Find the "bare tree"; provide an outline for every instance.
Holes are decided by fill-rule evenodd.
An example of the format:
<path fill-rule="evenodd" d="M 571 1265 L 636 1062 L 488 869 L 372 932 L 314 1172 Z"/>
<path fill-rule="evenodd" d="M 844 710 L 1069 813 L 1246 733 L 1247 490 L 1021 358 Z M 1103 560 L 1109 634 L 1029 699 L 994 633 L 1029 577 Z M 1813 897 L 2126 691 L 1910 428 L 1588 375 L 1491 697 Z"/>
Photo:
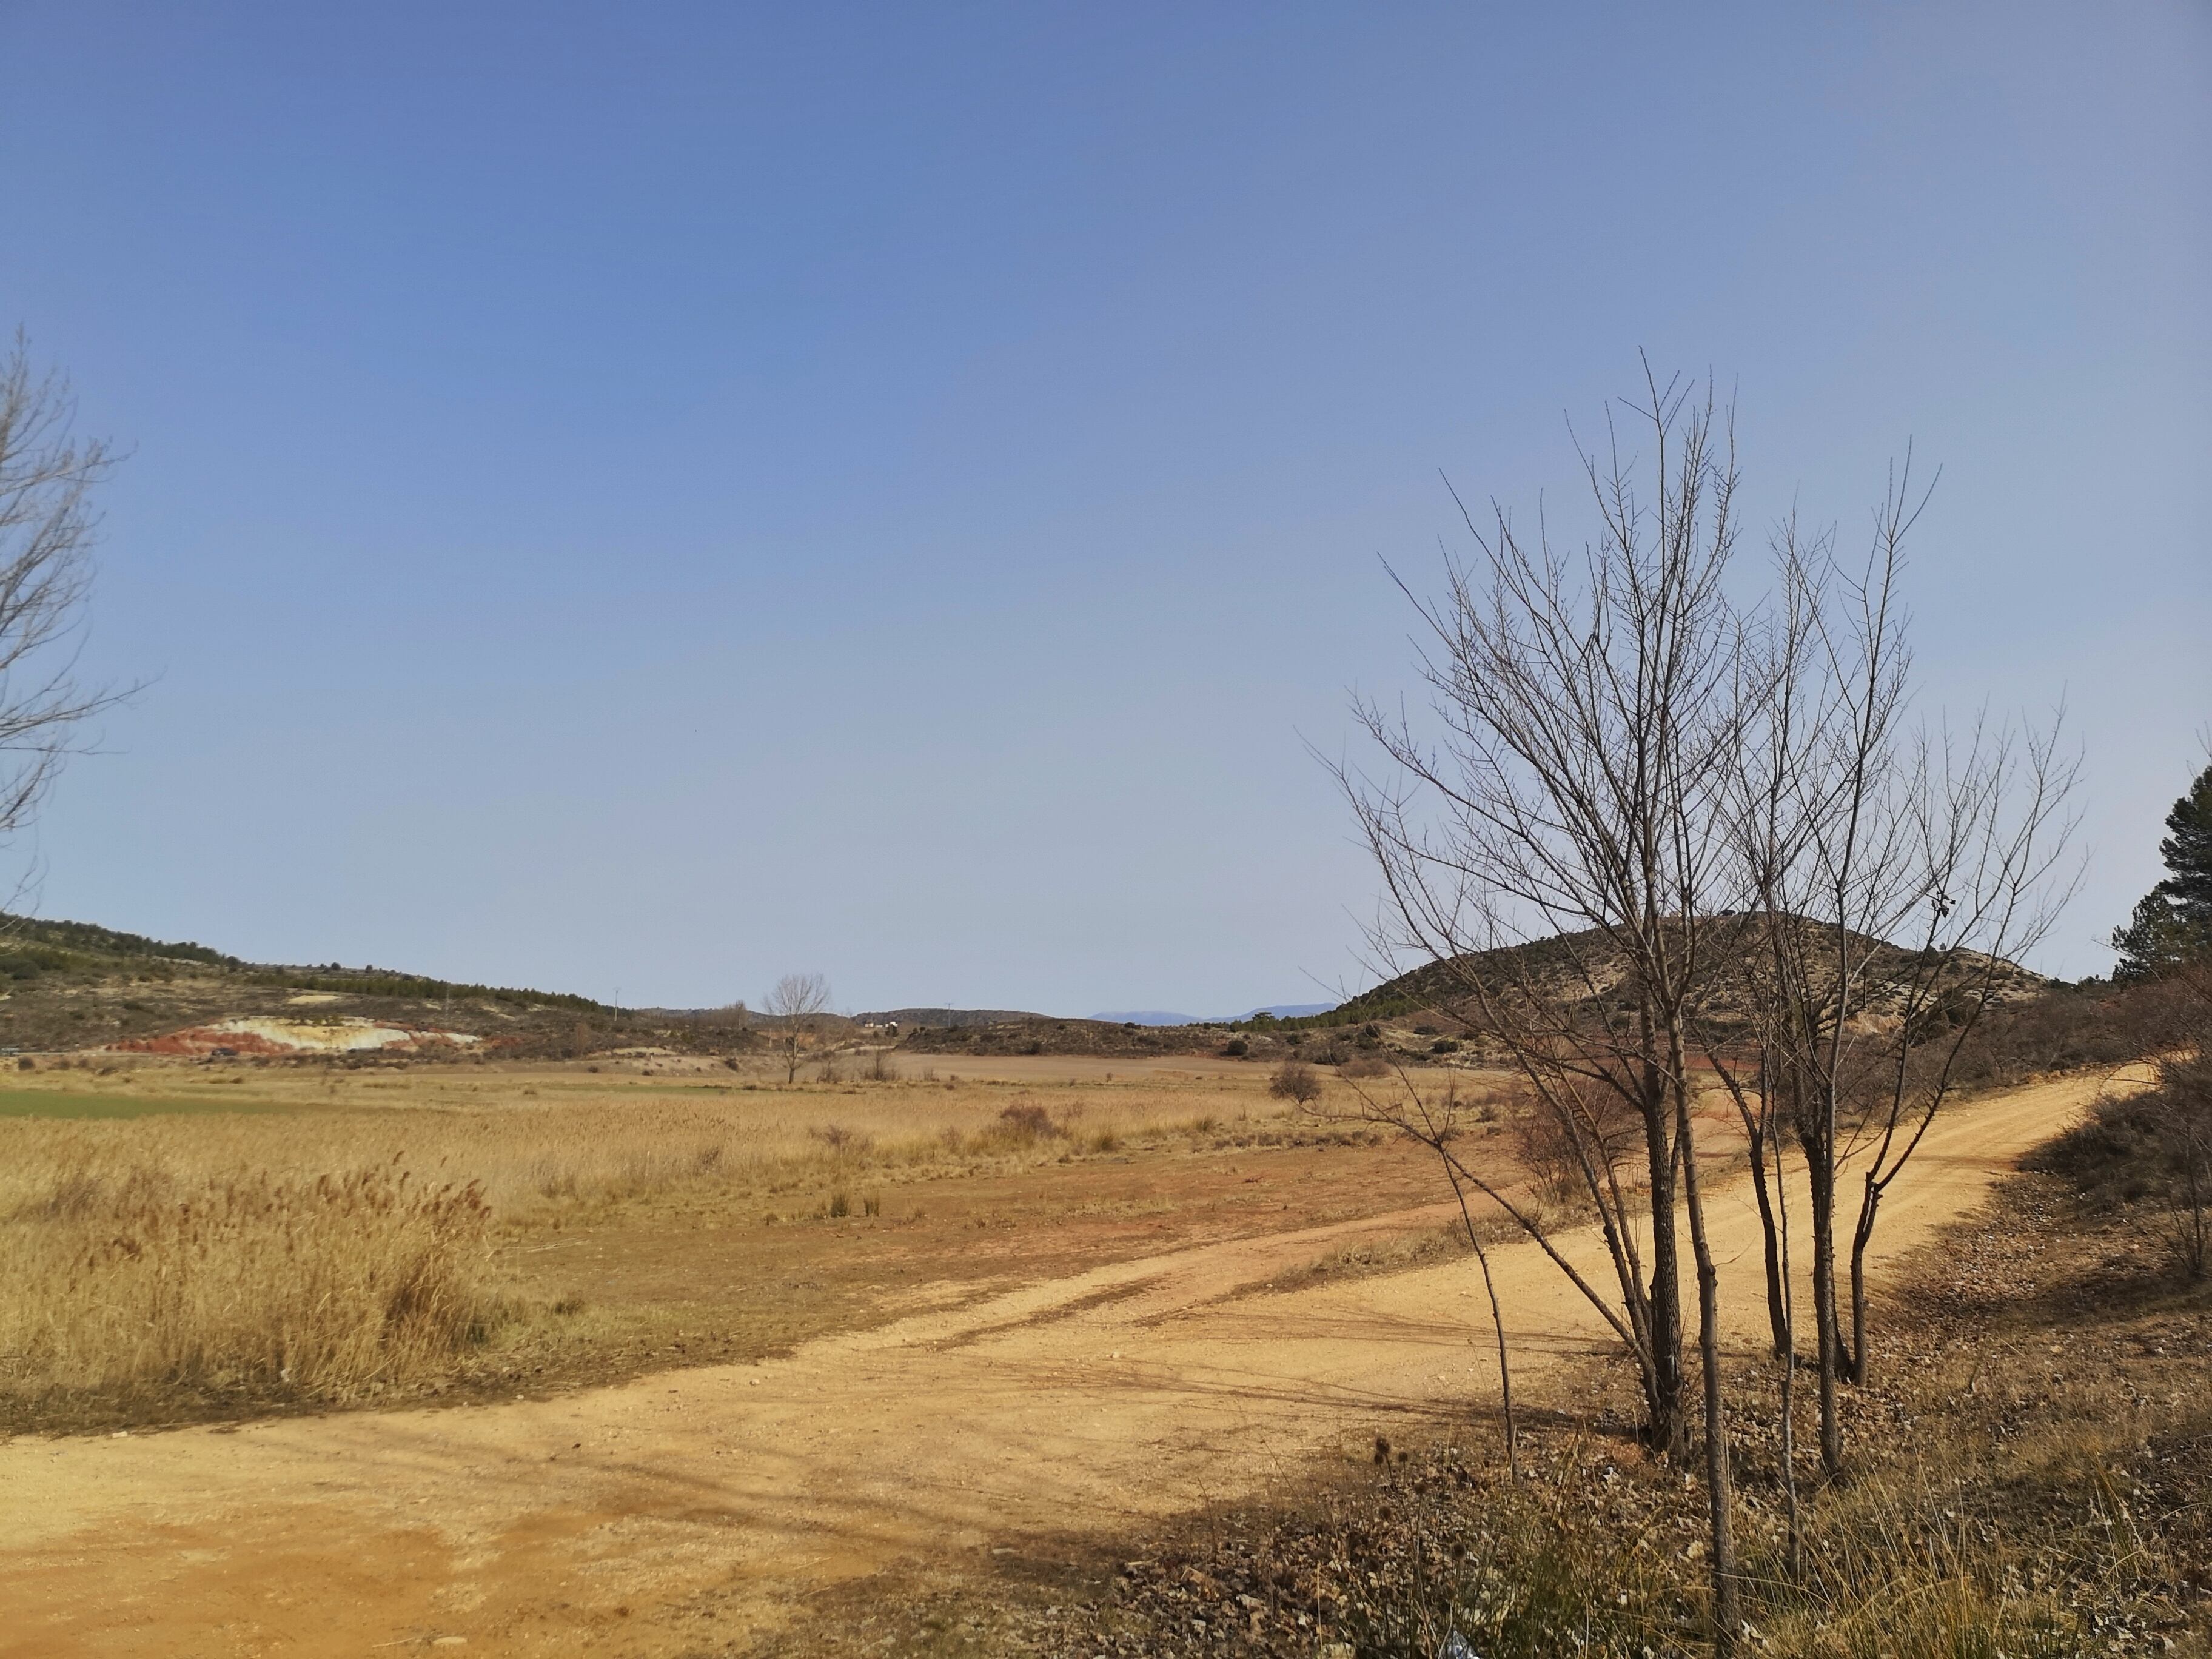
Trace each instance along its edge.
<path fill-rule="evenodd" d="M 1291 1100 L 1301 1107 L 1310 1105 L 1322 1094 L 1322 1083 L 1315 1067 L 1303 1060 L 1293 1057 L 1284 1060 L 1274 1071 L 1269 1080 L 1268 1091 L 1273 1097 Z"/>
<path fill-rule="evenodd" d="M 1441 736 L 1425 738 L 1407 715 L 1362 701 L 1355 712 L 1391 767 L 1382 781 L 1337 767 L 1389 895 L 1375 940 L 1379 954 L 1429 959 L 1523 1077 L 1588 1194 L 1612 1261 L 1617 1296 L 1569 1275 L 1622 1339 L 1638 1370 L 1652 1445 L 1674 1460 L 1687 1455 L 1679 1225 L 1686 1218 L 1696 1267 L 1716 1631 L 1725 1645 L 1738 1627 L 1729 1461 L 1722 1411 L 1717 1269 L 1705 1236 L 1688 1062 L 1708 919 L 1729 882 L 1728 815 L 1745 717 L 1741 627 L 1723 585 L 1736 537 L 1732 433 L 1724 412 L 1647 374 L 1645 401 L 1632 407 L 1648 464 L 1625 453 L 1609 416 L 1606 451 L 1582 454 L 1600 535 L 1573 557 L 1555 548 L 1543 526 L 1531 543 L 1498 506 L 1484 527 L 1461 507 L 1480 555 L 1470 563 L 1446 556 L 1444 598 L 1426 601 L 1400 582 L 1426 627 L 1422 666 Z M 1619 1111 L 1640 1126 L 1641 1181 L 1630 1177 L 1604 1125 Z M 1565 1268 L 1537 1221 L 1509 1203 L 1507 1211 Z M 1501 1202 L 1498 1186 L 1458 1162 L 1457 1171 Z"/>
<path fill-rule="evenodd" d="M 0 837 L 28 822 L 70 752 L 81 721 L 129 692 L 83 685 L 76 678 L 73 642 L 90 586 L 98 520 L 92 494 L 115 464 L 105 444 L 73 436 L 74 404 L 64 380 L 34 370 L 22 334 L 0 362 Z"/>
<path fill-rule="evenodd" d="M 787 1083 L 794 1082 L 801 1048 L 830 1005 L 830 984 L 821 974 L 810 974 L 787 975 L 779 980 L 763 1003 L 764 1012 L 778 1022 L 788 1062 Z"/>
<path fill-rule="evenodd" d="M 1373 940 L 1384 958 L 1425 957 L 1478 1036 L 1509 1058 L 1529 1091 L 1519 1135 L 1525 1160 L 1596 1224 L 1613 1266 L 1611 1293 L 1574 1273 L 1534 1213 L 1449 1143 L 1417 1103 L 1382 1115 L 1439 1152 L 1453 1180 L 1490 1195 L 1560 1267 L 1620 1337 L 1642 1380 L 1651 1443 L 1671 1459 L 1687 1455 L 1679 1232 L 1695 1261 L 1716 1633 L 1725 1648 L 1737 1629 L 1717 1290 L 1695 1138 L 1693 1052 L 1714 1071 L 1742 1122 L 1762 1224 L 1770 1326 L 1789 1410 L 1796 1341 L 1784 1155 L 1794 1142 L 1808 1173 L 1824 1465 L 1842 1468 L 1838 1385 L 1869 1375 L 1867 1261 L 1881 1206 L 1954 1092 L 1962 1047 L 1988 1008 L 2030 981 L 2011 961 L 2035 945 L 2063 902 L 2072 766 L 2059 752 L 2057 729 L 1978 720 L 1962 732 L 1909 727 L 1910 660 L 1899 586 L 1904 544 L 1928 499 L 1905 456 L 1874 517 L 1871 551 L 1854 567 L 1789 518 L 1774 532 L 1776 592 L 1746 604 L 1725 586 L 1736 538 L 1732 428 L 1723 412 L 1646 372 L 1644 400 L 1633 407 L 1648 459 L 1626 459 L 1611 422 L 1602 453 L 1582 452 L 1600 534 L 1571 557 L 1540 522 L 1532 542 L 1494 505 L 1484 526 L 1460 508 L 1480 556 L 1446 560 L 1444 597 L 1426 601 L 1399 582 L 1423 619 L 1432 730 L 1367 701 L 1354 708 L 1389 766 L 1382 780 L 1337 765 L 1388 894 Z M 1848 1179 L 1859 1194 L 1847 1241 L 1840 1225 Z M 1795 1549 L 1795 1465 L 1786 1477 Z M 1837 1279 L 1850 1273 L 1848 1329 Z"/>
<path fill-rule="evenodd" d="M 2054 878 L 2071 829 L 2064 811 L 2074 770 L 2058 754 L 2056 722 L 2043 730 L 1977 723 L 1961 738 L 1908 728 L 1911 659 L 1899 588 L 1905 542 L 1929 498 L 1913 485 L 1910 453 L 1875 514 L 1871 549 L 1856 569 L 1838 564 L 1832 531 L 1808 537 L 1792 518 L 1776 531 L 1778 596 L 1755 624 L 1745 680 L 1756 690 L 1731 809 L 1741 896 L 1732 908 L 1730 947 L 1715 952 L 1736 1024 L 1732 1033 L 1705 1027 L 1705 1050 L 1736 1103 L 1760 1170 L 1765 1144 L 1785 1121 L 1805 1160 L 1809 1194 L 1823 1465 L 1833 1474 L 1843 1464 L 1838 1383 L 1865 1379 L 1869 1360 L 1866 1261 L 1881 1205 L 1948 1098 L 1960 1048 L 1987 1008 L 2022 980 L 2011 963 L 2046 931 L 2069 884 Z M 1776 1215 L 1763 1175 L 1757 1177 L 1778 1346 L 1788 1346 Z M 1837 1287 L 1842 1183 L 1855 1164 L 1862 1191 L 1848 1248 L 1851 1316 L 1847 1336 Z"/>

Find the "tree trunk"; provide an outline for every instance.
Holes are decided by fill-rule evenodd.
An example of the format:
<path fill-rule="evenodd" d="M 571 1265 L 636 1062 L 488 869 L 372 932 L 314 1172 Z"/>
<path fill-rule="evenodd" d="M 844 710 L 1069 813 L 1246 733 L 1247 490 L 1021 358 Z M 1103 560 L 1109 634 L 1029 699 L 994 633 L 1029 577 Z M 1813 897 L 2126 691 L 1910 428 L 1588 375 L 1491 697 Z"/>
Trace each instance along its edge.
<path fill-rule="evenodd" d="M 1720 1346 L 1720 1313 L 1717 1271 L 1707 1238 L 1687 1088 L 1676 1083 L 1676 1139 L 1681 1155 L 1684 1194 L 1698 1278 L 1700 1360 L 1704 1397 L 1705 1458 L 1711 1544 L 1712 1614 L 1717 1653 L 1726 1655 L 1734 1652 L 1740 1626 L 1736 1558 L 1733 1538 L 1730 1455 L 1724 1420 Z"/>
<path fill-rule="evenodd" d="M 1680 1463 L 1688 1453 L 1688 1427 L 1682 1403 L 1683 1332 L 1679 1281 L 1679 1255 L 1675 1218 L 1674 1148 L 1661 1115 L 1656 1132 L 1647 1133 L 1651 1237 L 1651 1274 L 1649 1296 L 1652 1375 L 1648 1391 L 1650 1441 L 1655 1450 L 1672 1462 Z M 1665 1114 L 1662 1102 L 1647 1107 L 1647 1115 Z"/>
<path fill-rule="evenodd" d="M 1796 1480 L 1794 1410 L 1796 1359 L 1794 1322 L 1795 1305 L 1790 1282 L 1790 1237 L 1787 1208 L 1786 1176 L 1782 1168 L 1780 1138 L 1776 1137 L 1777 1164 L 1776 1186 L 1784 1294 L 1784 1309 L 1785 1339 L 1782 1358 L 1779 1437 L 1787 1532 L 1787 1566 L 1792 1583 L 1801 1579 L 1802 1572 L 1802 1540 Z"/>
<path fill-rule="evenodd" d="M 1834 1246 L 1834 1178 L 1823 1147 L 1808 1147 L 1808 1158 L 1814 1246 L 1813 1278 L 1819 1379 L 1820 1455 L 1824 1471 L 1832 1478 L 1842 1472 L 1842 1442 L 1838 1393 L 1842 1362 L 1836 1300 Z"/>
<path fill-rule="evenodd" d="M 1754 1125 L 1747 1127 L 1751 1169 L 1753 1174 L 1754 1191 L 1762 1228 L 1766 1291 L 1772 1351 L 1777 1357 L 1787 1357 L 1790 1351 L 1790 1323 L 1786 1313 L 1779 1231 L 1765 1164 L 1766 1144 L 1771 1138 L 1780 1144 L 1769 1130 Z"/>
<path fill-rule="evenodd" d="M 1846 1359 L 1850 1380 L 1855 1386 L 1864 1386 L 1869 1377 L 1869 1364 L 1865 1255 L 1871 1238 L 1882 1190 L 1869 1173 L 1854 1234 L 1850 1264 L 1852 1337 Z"/>
<path fill-rule="evenodd" d="M 1470 1228 L 1470 1239 L 1477 1254 L 1492 1314 L 1496 1334 L 1505 1443 L 1508 1455 L 1510 1480 L 1517 1486 L 1520 1477 L 1517 1451 L 1517 1428 L 1514 1407 L 1507 1340 L 1500 1306 L 1486 1249 Z"/>

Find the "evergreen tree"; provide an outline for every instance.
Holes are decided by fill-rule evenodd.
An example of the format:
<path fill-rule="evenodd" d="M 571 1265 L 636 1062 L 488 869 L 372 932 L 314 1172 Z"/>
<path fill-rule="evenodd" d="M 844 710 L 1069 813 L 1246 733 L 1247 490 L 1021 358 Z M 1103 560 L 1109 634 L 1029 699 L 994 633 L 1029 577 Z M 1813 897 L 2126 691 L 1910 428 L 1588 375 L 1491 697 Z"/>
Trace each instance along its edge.
<path fill-rule="evenodd" d="M 2115 931 L 2110 942 L 2121 958 L 2115 969 L 2116 978 L 2139 979 L 2154 976 L 2185 962 L 2212 957 L 2212 766 L 2208 766 L 2168 814 L 2160 853 L 2169 873 L 2136 907 L 2129 923 Z"/>

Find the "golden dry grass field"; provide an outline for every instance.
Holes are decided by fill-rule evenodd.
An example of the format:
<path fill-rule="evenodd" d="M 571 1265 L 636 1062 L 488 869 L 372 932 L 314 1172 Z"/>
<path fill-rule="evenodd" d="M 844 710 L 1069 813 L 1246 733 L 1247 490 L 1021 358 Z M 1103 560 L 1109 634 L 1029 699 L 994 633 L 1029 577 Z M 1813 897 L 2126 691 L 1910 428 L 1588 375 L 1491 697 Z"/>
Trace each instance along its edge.
<path fill-rule="evenodd" d="M 808 1338 L 1137 1254 L 1399 1209 L 1434 1197 L 1428 1171 L 1406 1150 L 1300 1114 L 1267 1094 L 1261 1067 L 1201 1060 L 1132 1069 L 1079 1060 L 1003 1060 L 963 1076 L 915 1060 L 850 1065 L 847 1079 L 785 1085 L 779 1069 L 651 1056 L 591 1064 L 332 1068 L 111 1063 L 19 1076 L 0 1097 L 0 1237 L 13 1268 L 0 1295 L 0 1425 L 13 1431 L 114 1429 L 281 1410 L 544 1390 L 667 1367 L 778 1353 Z"/>

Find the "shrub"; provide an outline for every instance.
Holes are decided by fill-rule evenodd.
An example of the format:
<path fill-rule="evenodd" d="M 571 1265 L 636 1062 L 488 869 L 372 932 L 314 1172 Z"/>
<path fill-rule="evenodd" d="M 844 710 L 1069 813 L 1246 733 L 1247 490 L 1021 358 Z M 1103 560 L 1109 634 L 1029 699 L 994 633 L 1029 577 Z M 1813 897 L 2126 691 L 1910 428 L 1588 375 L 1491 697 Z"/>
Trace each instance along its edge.
<path fill-rule="evenodd" d="M 1291 1059 L 1281 1063 L 1271 1076 L 1268 1086 L 1270 1094 L 1276 1097 L 1291 1100 L 1302 1106 L 1309 1104 L 1322 1093 L 1322 1084 L 1315 1066 L 1301 1060 Z"/>
<path fill-rule="evenodd" d="M 2076 1183 L 2092 1208 L 2114 1209 L 2147 1203 L 2160 1218 L 2159 1225 L 2185 1276 L 2201 1279 L 2212 1271 L 2212 1060 L 2199 1053 L 2160 1062 L 2157 1085 L 2145 1091 L 2102 1097 L 2087 1119 L 2027 1158 L 2027 1166 L 2066 1176 Z"/>
<path fill-rule="evenodd" d="M 1018 1099 L 1001 1111 L 1000 1119 L 1006 1132 L 1019 1139 L 1034 1140 L 1058 1134 L 1060 1131 L 1044 1107 L 1024 1097 Z"/>
<path fill-rule="evenodd" d="M 1243 1058 L 1249 1052 L 1249 1045 L 1244 1038 L 1238 1036 L 1232 1038 L 1224 1044 L 1221 1051 L 1224 1056 Z"/>

